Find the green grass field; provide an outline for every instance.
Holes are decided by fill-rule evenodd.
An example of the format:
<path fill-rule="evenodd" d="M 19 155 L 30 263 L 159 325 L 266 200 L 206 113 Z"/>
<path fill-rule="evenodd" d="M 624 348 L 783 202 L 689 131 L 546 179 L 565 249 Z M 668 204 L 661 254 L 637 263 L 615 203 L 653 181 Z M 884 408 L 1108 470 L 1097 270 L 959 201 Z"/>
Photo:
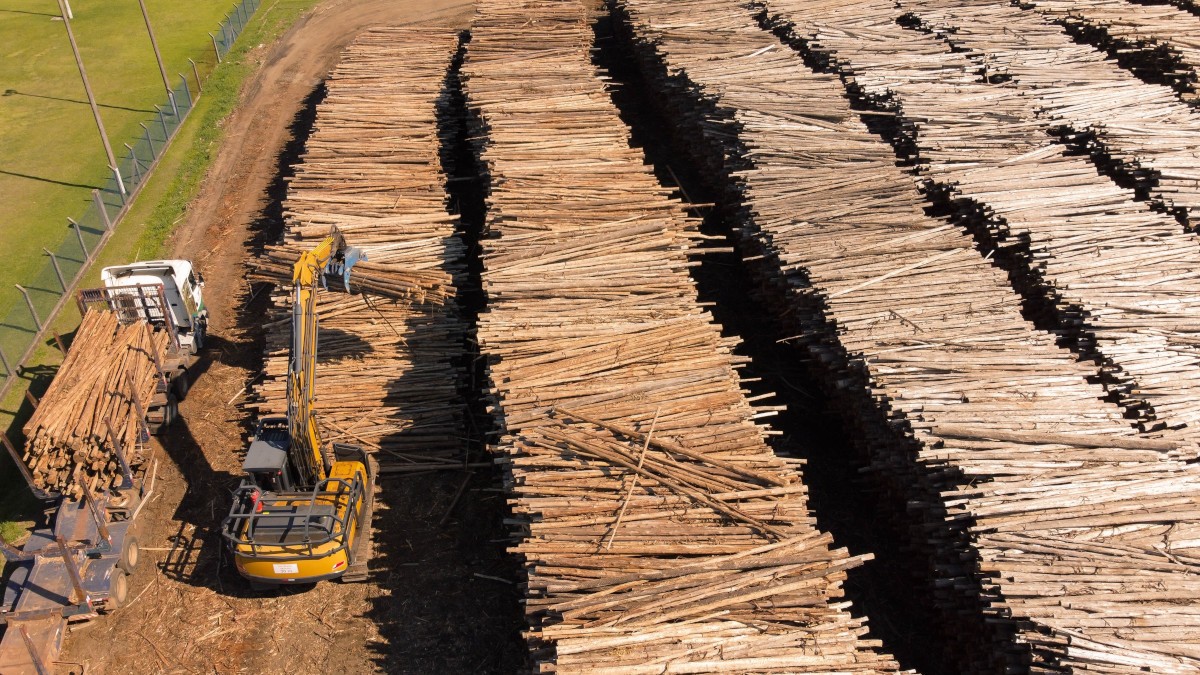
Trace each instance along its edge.
<path fill-rule="evenodd" d="M 54 250 L 69 233 L 66 218 L 77 217 L 89 203 L 91 191 L 108 177 L 105 156 L 54 0 L 8 0 L 0 11 L 0 133 L 0 198 L 5 216 L 0 222 L 0 241 L 5 242 L 6 260 L 0 268 L 0 317 L 21 299 L 12 286 L 30 279 L 46 262 L 42 247 Z M 141 132 L 138 124 L 152 119 L 155 104 L 165 103 L 166 95 L 136 0 L 73 0 L 73 28 L 117 159 L 126 152 L 123 146 Z M 193 0 L 185 4 L 165 0 L 146 0 L 167 71 L 174 85 L 183 72 L 193 81 L 188 57 L 197 61 L 203 75 L 212 69 L 215 59 L 207 32 L 214 31 L 234 3 L 230 0 Z"/>
<path fill-rule="evenodd" d="M 245 55 L 248 47 L 272 42 L 318 0 L 265 0 L 223 65 L 204 82 L 204 93 L 151 178 L 82 282 L 83 287 L 99 283 L 99 270 L 106 265 L 155 257 L 197 190 L 220 143 L 221 121 L 233 110 L 242 83 L 257 65 Z M 41 198 L 36 207 L 5 211 L 15 217 L 0 223 L 0 237 L 11 254 L 20 247 L 36 271 L 43 263 L 39 247 L 57 244 L 64 232 L 50 223 L 82 210 L 91 189 L 14 176 L 13 157 L 23 154 L 31 161 L 36 158 L 39 173 L 20 172 L 65 183 L 96 186 L 105 178 L 104 157 L 86 104 L 52 101 L 63 125 L 69 121 L 79 129 L 71 141 L 50 135 L 42 141 L 49 147 L 89 146 L 78 150 L 92 159 L 90 168 L 76 159 L 39 152 L 35 142 L 9 148 L 9 136 L 18 136 L 10 126 L 23 124 L 25 136 L 44 131 L 45 115 L 27 110 L 38 97 L 15 94 L 0 98 L 0 186 L 0 196 L 9 200 Z M 44 53 L 48 61 L 59 61 L 58 47 L 62 48 L 64 75 L 39 75 L 56 79 L 45 83 L 26 75 L 29 90 L 76 92 L 82 102 L 83 93 L 61 23 L 43 14 L 27 15 L 23 12 L 44 12 L 47 1 L 12 0 L 19 9 L 0 9 L 0 36 L 24 35 L 26 39 L 14 40 L 0 65 L 0 88 L 17 88 L 10 84 L 10 72 L 49 70 L 35 54 Z M 62 356 L 49 344 L 41 346 L 32 359 L 29 378 L 20 380 L 0 406 L 0 429 L 7 429 L 13 439 L 32 410 L 24 398 L 25 390 L 43 391 Z M 10 542 L 22 538 L 36 504 L 6 456 L 0 456 L 0 535 Z M 148 111 L 164 95 L 136 2 L 129 0 L 136 23 L 127 31 L 106 33 L 110 42 L 124 44 L 145 57 L 142 92 Z M 169 70 L 172 57 L 187 65 L 189 34 L 183 23 L 175 23 L 174 52 L 166 50 L 168 4 L 165 0 L 146 0 Z M 73 24 L 99 101 L 105 102 L 86 47 L 84 15 L 90 5 L 101 15 L 100 0 L 76 0 L 72 5 L 77 21 Z M 105 122 L 117 144 L 114 130 L 121 122 L 136 129 L 144 114 L 104 109 Z M 52 29 L 39 34 L 45 42 L 60 38 L 62 45 L 34 47 L 32 29 L 10 21 L 10 15 L 48 24 Z M 68 336 L 78 324 L 79 316 L 69 305 L 52 324 L 58 333 Z M 188 5 L 211 7 L 212 27 L 234 3 L 196 0 Z M 22 278 L 14 266 L 0 266 L 0 285 L 10 288 Z M 208 45 L 208 59 L 212 59 L 206 23 L 185 21 L 204 39 L 196 44 Z M 101 60 L 106 48 L 97 42 L 94 59 Z M 120 89 L 113 79 L 110 92 L 115 99 Z M 55 199 L 69 202 L 71 208 L 63 208 Z M 45 236 L 42 243 L 24 241 Z M 110 27 L 126 25 L 114 19 Z M 202 78 L 211 67 L 201 69 Z"/>

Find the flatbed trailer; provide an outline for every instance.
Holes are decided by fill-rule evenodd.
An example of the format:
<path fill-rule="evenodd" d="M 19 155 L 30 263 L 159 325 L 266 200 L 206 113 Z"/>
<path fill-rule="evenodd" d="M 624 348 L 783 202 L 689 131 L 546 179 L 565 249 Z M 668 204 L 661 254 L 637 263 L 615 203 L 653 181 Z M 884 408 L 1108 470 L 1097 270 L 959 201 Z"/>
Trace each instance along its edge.
<path fill-rule="evenodd" d="M 50 525 L 34 530 L 21 550 L 0 542 L 4 555 L 11 565 L 0 611 L 5 630 L 0 642 L 0 673 L 7 675 L 47 675 L 52 672 L 69 622 L 84 621 L 119 608 L 129 600 L 129 577 L 139 564 L 140 552 L 137 537 L 137 520 L 142 509 L 153 494 L 157 463 L 152 461 L 148 471 L 134 477 L 127 488 L 95 495 L 86 490 L 84 500 L 50 499 L 46 502 Z"/>
<path fill-rule="evenodd" d="M 120 483 L 94 493 L 83 479 L 75 482 L 81 487 L 75 495 L 50 493 L 38 488 L 19 451 L 3 436 L 3 443 L 35 495 L 44 501 L 45 525 L 35 528 L 20 550 L 0 540 L 0 552 L 8 563 L 0 620 L 4 632 L 0 640 L 0 675 L 50 675 L 59 655 L 68 623 L 87 620 L 120 608 L 129 600 L 129 579 L 139 563 L 138 517 L 153 494 L 157 465 L 150 439 L 174 420 L 177 403 L 188 391 L 188 370 L 194 362 L 199 339 L 182 339 L 169 294 L 161 284 L 114 285 L 79 291 L 77 298 L 81 315 L 96 308 L 115 312 L 121 323 L 145 322 L 170 334 L 166 352 L 150 355 L 159 378 L 153 395 L 144 402 L 131 390 L 141 427 L 134 447 L 122 447 L 118 438 L 108 434 L 121 475 Z M 128 460 L 140 456 L 144 460 L 134 468 Z"/>

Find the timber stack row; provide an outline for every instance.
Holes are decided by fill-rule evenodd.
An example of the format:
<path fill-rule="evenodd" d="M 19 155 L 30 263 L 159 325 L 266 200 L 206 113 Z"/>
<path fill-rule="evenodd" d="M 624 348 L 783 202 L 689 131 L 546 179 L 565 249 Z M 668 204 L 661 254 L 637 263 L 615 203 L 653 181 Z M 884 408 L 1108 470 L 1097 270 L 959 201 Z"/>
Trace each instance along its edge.
<path fill-rule="evenodd" d="M 369 260 L 353 267 L 349 295 L 332 289 L 318 291 L 319 343 L 316 383 L 323 440 L 357 444 L 374 453 L 383 473 L 427 470 L 461 463 L 463 407 L 461 396 L 463 325 L 452 296 L 465 269 L 464 246 L 457 233 L 458 217 L 447 214 L 446 179 L 440 160 L 443 133 L 438 116 L 448 103 L 443 81 L 457 48 L 457 34 L 450 30 L 386 28 L 366 31 L 350 46 L 327 82 L 327 95 L 318 106 L 315 127 L 290 185 L 284 213 L 288 224 L 282 245 L 270 248 L 258 262 L 251 278 L 278 282 L 268 329 L 264 379 L 249 406 L 260 416 L 286 414 L 287 357 L 291 334 L 291 267 L 301 251 L 311 248 L 337 225 L 348 245 L 363 248 Z"/>
<path fill-rule="evenodd" d="M 79 498 L 84 483 L 95 492 L 123 483 L 124 477 L 119 455 L 123 455 L 132 472 L 145 462 L 144 450 L 148 435 L 144 419 L 145 409 L 157 391 L 162 378 L 157 366 L 165 356 L 170 335 L 143 322 L 122 325 L 112 310 L 89 310 L 84 316 L 68 354 L 24 429 L 26 440 L 24 457 L 38 489 Z"/>
<path fill-rule="evenodd" d="M 980 83 L 971 57 L 953 52 L 944 40 L 897 24 L 901 12 L 889 0 L 864 0 L 848 3 L 771 0 L 768 7 L 795 45 L 815 55 L 846 78 L 851 94 L 867 105 L 896 116 L 896 146 L 906 160 L 918 167 L 931 192 L 941 196 L 1010 273 L 1037 315 L 1038 326 L 1062 332 L 1078 352 L 1099 362 L 1102 379 L 1145 430 L 1162 430 L 1194 442 L 1200 434 L 1200 325 L 1193 319 L 1200 310 L 1200 267 L 1196 263 L 1198 238 L 1181 230 L 1174 218 L 1150 210 L 1133 195 L 1096 171 L 1096 166 L 1047 134 L 1049 122 L 1039 118 L 1035 102 L 1012 83 Z"/>
<path fill-rule="evenodd" d="M 493 406 L 502 428 L 497 460 L 503 464 L 525 573 L 526 611 L 534 672 L 617 674 L 680 672 L 892 672 L 897 665 L 861 635 L 867 630 L 841 599 L 846 570 L 863 562 L 836 548 L 812 523 L 798 464 L 775 457 L 754 420 L 773 411 L 747 402 L 737 371 L 736 340 L 722 337 L 711 316 L 700 308 L 688 269 L 696 252 L 697 225 L 643 163 L 591 59 L 590 2 L 491 0 L 479 3 L 462 72 L 481 170 L 491 179 L 483 257 L 488 310 L 480 316 L 479 342 L 488 364 Z"/>
<path fill-rule="evenodd" d="M 1182 99 L 1194 105 L 1200 102 L 1197 89 L 1200 81 L 1200 17 L 1169 5 L 1142 4 L 1125 0 L 1037 0 L 1028 4 L 1068 30 L 1071 34 L 1118 57 L 1122 64 L 1144 79 L 1169 83 L 1180 95 Z"/>
<path fill-rule="evenodd" d="M 925 216 L 916 177 L 896 166 L 892 149 L 869 131 L 850 107 L 840 78 L 815 72 L 761 26 L 752 9 L 731 0 L 624 0 L 621 14 L 652 88 L 665 94 L 663 106 L 707 166 L 722 167 L 727 209 L 739 219 L 748 252 L 761 256 L 760 270 L 773 298 L 821 372 L 837 409 L 853 423 L 894 530 L 905 531 L 914 580 L 930 600 L 934 616 L 915 618 L 946 651 L 931 659 L 957 672 L 1058 672 L 1072 668 L 1103 672 L 1186 672 L 1200 667 L 1200 605 L 1197 594 L 1200 471 L 1180 459 L 1195 449 L 1138 434 L 1088 378 L 1095 372 L 1021 318 L 1021 298 L 958 225 Z"/>
<path fill-rule="evenodd" d="M 1200 226 L 1200 168 L 1194 160 L 1200 150 L 1200 112 L 1178 99 L 1168 87 L 1145 83 L 1090 46 L 1076 44 L 1062 27 L 1051 24 L 1038 12 L 988 0 L 899 0 L 897 13 L 916 26 L 940 36 L 971 59 L 989 78 L 1005 81 L 1038 107 L 1039 117 L 1048 124 L 1069 128 L 1074 143 L 1085 145 L 1104 160 L 1106 170 L 1116 172 L 1132 182 L 1160 208 L 1170 211 L 1194 229 Z"/>

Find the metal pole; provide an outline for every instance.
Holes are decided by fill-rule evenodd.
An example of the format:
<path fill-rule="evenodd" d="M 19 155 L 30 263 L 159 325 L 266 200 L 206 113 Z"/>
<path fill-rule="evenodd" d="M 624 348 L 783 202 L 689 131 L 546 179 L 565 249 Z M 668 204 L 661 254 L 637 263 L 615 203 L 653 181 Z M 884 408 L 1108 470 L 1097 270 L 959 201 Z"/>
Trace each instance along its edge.
<path fill-rule="evenodd" d="M 8 437 L 6 433 L 0 432 L 0 442 L 2 442 L 9 454 L 13 462 L 28 484 L 37 493 L 45 494 L 42 491 L 35 488 L 33 478 L 27 466 Z"/>
<path fill-rule="evenodd" d="M 130 399 L 133 404 L 140 424 L 142 429 L 142 442 L 148 442 L 150 437 L 149 430 L 146 424 L 146 411 L 142 404 L 134 383 L 131 374 L 127 372 L 127 382 L 129 389 Z M 168 309 L 164 307 L 164 310 Z"/>
<path fill-rule="evenodd" d="M 132 147 L 127 143 L 123 146 L 129 151 L 132 163 L 134 182 L 139 185 L 142 182 L 139 161 Z"/>
<path fill-rule="evenodd" d="M 91 254 L 86 245 L 79 224 L 68 216 L 68 220 L 70 224 L 74 229 L 81 247 L 81 249 L 85 255 L 85 263 L 91 260 Z"/>
<path fill-rule="evenodd" d="M 100 194 L 99 190 L 93 190 L 93 200 L 102 217 L 106 230 L 111 229 L 112 225 L 107 209 Z"/>
<path fill-rule="evenodd" d="M 67 17 L 72 20 L 74 19 L 73 12 L 68 0 L 63 0 L 66 8 Z"/>
<path fill-rule="evenodd" d="M 79 484 L 82 489 L 86 504 L 94 520 L 98 534 L 111 549 L 111 535 L 105 523 L 104 515 L 100 510 L 94 495 L 88 485 L 87 481 L 79 481 Z"/>
<path fill-rule="evenodd" d="M 35 644 L 30 636 L 26 626 L 17 626 L 20 635 L 29 654 L 30 659 L 33 664 L 36 675 L 51 675 L 51 671 L 43 661 L 39 653 Z"/>
<path fill-rule="evenodd" d="M 60 335 L 56 331 L 52 330 L 51 332 L 55 341 L 56 345 L 64 356 L 68 353 L 68 350 Z"/>
<path fill-rule="evenodd" d="M 114 163 L 109 167 L 113 174 L 118 187 L 119 193 L 122 199 L 122 204 L 124 205 L 126 201 L 127 190 L 123 180 L 123 178 L 117 165 Z"/>
<path fill-rule="evenodd" d="M 91 602 L 90 598 L 83 586 L 79 570 L 74 559 L 74 556 L 63 537 L 59 536 L 56 538 L 63 560 L 71 581 L 73 590 L 71 601 L 77 604 L 86 604 L 90 606 Z"/>
<path fill-rule="evenodd" d="M 0 538 L 0 552 L 7 561 L 17 562 L 34 558 L 36 554 L 26 554 Z"/>
<path fill-rule="evenodd" d="M 110 166 L 115 170 L 116 162 L 90 83 L 74 37 L 70 22 L 69 11 L 66 7 L 66 0 L 58 0 L 61 16 L 66 29 L 70 44 L 85 90 L 106 154 Z M 117 171 L 118 188 L 125 195 L 125 188 Z"/>
<path fill-rule="evenodd" d="M 163 130 L 164 135 L 164 139 L 169 139 L 170 135 L 164 114 L 157 104 L 155 107 L 159 120 Z"/>
<path fill-rule="evenodd" d="M 180 73 L 179 75 L 182 81 L 183 88 L 182 90 L 185 95 L 187 108 L 189 111 L 193 106 L 192 98 L 189 86 L 185 76 Z"/>
<path fill-rule="evenodd" d="M 13 284 L 23 295 L 28 308 L 31 314 L 38 332 L 42 330 L 41 322 L 27 290 L 19 284 Z"/>
<path fill-rule="evenodd" d="M 202 83 L 198 71 L 197 65 L 195 61 L 190 58 L 188 60 L 191 65 L 198 89 L 198 94 L 202 94 L 203 90 Z"/>
<path fill-rule="evenodd" d="M 67 287 L 55 254 L 43 247 L 42 250 L 49 256 L 57 278 L 64 293 L 66 292 Z"/>
<path fill-rule="evenodd" d="M 138 0 L 139 5 L 155 56 L 165 90 L 170 96 L 171 88 L 168 76 L 166 72 L 148 14 L 144 0 Z"/>
<path fill-rule="evenodd" d="M 114 432 L 108 419 L 104 420 L 108 438 L 114 450 L 122 471 L 125 480 L 121 488 L 130 489 L 133 485 L 132 473 L 125 457 L 123 446 L 119 438 Z"/>
<path fill-rule="evenodd" d="M 143 129 L 146 140 L 151 153 L 152 157 L 157 158 L 157 154 L 149 131 L 147 126 L 143 123 L 139 123 L 139 126 Z"/>
<path fill-rule="evenodd" d="M 212 42 L 217 63 L 219 64 L 223 61 L 218 46 L 216 38 L 212 32 L 208 33 L 208 34 Z"/>

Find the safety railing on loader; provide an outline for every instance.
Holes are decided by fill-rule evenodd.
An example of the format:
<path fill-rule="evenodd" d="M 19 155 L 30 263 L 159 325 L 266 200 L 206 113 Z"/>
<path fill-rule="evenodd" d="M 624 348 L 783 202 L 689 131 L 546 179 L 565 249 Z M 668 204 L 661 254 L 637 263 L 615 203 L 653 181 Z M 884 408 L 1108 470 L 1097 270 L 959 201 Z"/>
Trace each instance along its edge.
<path fill-rule="evenodd" d="M 294 560 L 329 556 L 347 548 L 350 526 L 360 518 L 363 489 L 362 481 L 356 479 L 330 478 L 323 480 L 310 492 L 273 492 L 268 503 L 259 488 L 247 484 L 235 490 L 233 505 L 222 525 L 222 536 L 236 546 L 248 546 L 251 556 L 265 560 Z M 336 540 L 338 546 L 318 553 L 316 549 Z M 349 505 L 339 516 L 338 511 L 342 505 Z"/>

